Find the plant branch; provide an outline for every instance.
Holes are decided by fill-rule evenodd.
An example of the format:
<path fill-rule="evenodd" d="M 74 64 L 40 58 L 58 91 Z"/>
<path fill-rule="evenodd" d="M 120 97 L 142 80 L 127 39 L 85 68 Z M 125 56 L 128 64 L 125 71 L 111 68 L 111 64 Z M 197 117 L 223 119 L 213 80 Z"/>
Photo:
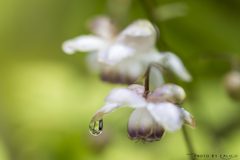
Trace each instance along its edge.
<path fill-rule="evenodd" d="M 145 87 L 145 90 L 143 96 L 144 97 L 146 98 L 149 93 L 149 79 L 150 73 L 151 65 L 149 65 L 147 70 L 144 76 L 145 76 L 145 85 L 144 83 Z"/>

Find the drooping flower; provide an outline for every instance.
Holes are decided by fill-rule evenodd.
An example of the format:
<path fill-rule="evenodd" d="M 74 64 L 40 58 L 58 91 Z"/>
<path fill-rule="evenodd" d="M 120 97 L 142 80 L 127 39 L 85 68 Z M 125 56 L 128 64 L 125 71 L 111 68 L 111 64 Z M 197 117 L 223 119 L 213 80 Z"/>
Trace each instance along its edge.
<path fill-rule="evenodd" d="M 92 21 L 90 28 L 95 35 L 83 35 L 70 40 L 65 41 L 62 46 L 64 52 L 71 54 L 75 53 L 76 51 L 91 52 L 87 59 L 90 67 L 96 69 L 100 69 L 102 80 L 114 83 L 119 83 L 132 84 L 145 73 L 150 63 L 156 63 L 172 71 L 181 79 L 188 82 L 192 80 L 191 76 L 184 66 L 180 59 L 174 54 L 170 52 L 160 52 L 155 49 L 155 45 L 158 31 L 152 24 L 152 23 L 145 19 L 136 20 L 122 31 L 119 33 L 116 28 L 111 22 L 109 18 L 105 17 L 98 17 Z M 156 69 L 152 69 L 150 75 L 152 81 L 151 84 L 157 87 L 164 83 L 161 73 Z M 95 65 L 99 62 L 102 65 Z"/>
<path fill-rule="evenodd" d="M 128 122 L 128 137 L 133 140 L 141 140 L 149 142 L 158 141 L 161 139 L 165 131 L 174 132 L 180 129 L 183 124 L 185 124 L 195 129 L 196 127 L 196 122 L 192 115 L 188 112 L 182 108 L 178 106 L 184 102 L 186 95 L 184 91 L 181 87 L 174 84 L 166 84 L 158 88 L 151 93 L 144 97 L 145 88 L 142 86 L 137 84 L 133 84 L 126 88 L 119 88 L 112 90 L 105 100 L 106 105 L 97 111 L 90 122 L 102 121 L 103 116 L 110 113 L 114 111 L 118 108 L 127 106 L 135 109 L 131 115 Z M 94 130 L 92 125 L 90 129 Z"/>

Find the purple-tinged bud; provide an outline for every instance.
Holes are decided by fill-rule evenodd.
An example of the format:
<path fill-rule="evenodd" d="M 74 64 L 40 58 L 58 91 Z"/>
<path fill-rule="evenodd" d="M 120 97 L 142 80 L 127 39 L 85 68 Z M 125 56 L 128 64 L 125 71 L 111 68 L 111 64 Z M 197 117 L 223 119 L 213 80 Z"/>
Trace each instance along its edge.
<path fill-rule="evenodd" d="M 232 72 L 228 72 L 225 76 L 224 82 L 225 88 L 230 97 L 234 99 L 235 100 L 240 100 L 240 72 L 236 71 L 230 71 Z"/>
<path fill-rule="evenodd" d="M 128 124 L 128 137 L 132 140 L 141 140 L 144 142 L 150 142 L 159 141 L 162 137 L 164 133 L 164 128 L 157 123 L 151 116 L 146 108 L 141 108 L 134 110 L 129 119 Z"/>

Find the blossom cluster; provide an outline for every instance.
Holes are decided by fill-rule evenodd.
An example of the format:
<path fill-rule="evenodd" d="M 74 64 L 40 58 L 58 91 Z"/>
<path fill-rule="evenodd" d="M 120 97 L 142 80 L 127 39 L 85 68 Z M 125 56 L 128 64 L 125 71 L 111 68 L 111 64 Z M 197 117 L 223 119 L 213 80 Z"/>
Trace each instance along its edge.
<path fill-rule="evenodd" d="M 77 51 L 86 52 L 90 52 L 87 58 L 88 63 L 91 69 L 96 70 L 100 70 L 102 80 L 114 83 L 132 84 L 145 73 L 150 63 L 157 63 L 170 71 L 183 81 L 190 82 L 192 78 L 179 57 L 170 52 L 159 52 L 155 47 L 156 42 L 159 31 L 151 22 L 145 19 L 136 20 L 121 32 L 118 31 L 118 27 L 115 26 L 108 17 L 101 16 L 92 20 L 90 24 L 90 30 L 96 35 L 84 35 L 65 41 L 62 46 L 63 51 L 68 54 L 72 54 Z M 155 88 L 165 83 L 161 72 L 154 68 L 151 70 L 150 77 L 151 85 Z"/>
<path fill-rule="evenodd" d="M 184 89 L 177 85 L 169 83 L 164 85 L 164 79 L 161 71 L 155 67 L 149 68 L 153 64 L 161 67 L 174 74 L 183 81 L 190 82 L 192 78 L 179 57 L 171 52 L 160 52 L 155 47 L 157 36 L 160 35 L 159 30 L 149 21 L 145 19 L 140 19 L 135 21 L 120 32 L 117 26 L 113 24 L 109 18 L 104 16 L 99 16 L 91 21 L 90 28 L 92 35 L 84 35 L 65 41 L 62 46 L 63 51 L 68 54 L 72 54 L 77 51 L 84 52 L 90 52 L 87 56 L 87 61 L 90 68 L 95 71 L 99 71 L 101 75 L 101 80 L 116 83 L 131 84 L 126 88 L 117 88 L 111 91 L 105 100 L 106 105 L 97 111 L 93 117 L 90 124 L 90 130 L 93 135 L 98 135 L 101 131 L 103 126 L 102 121 L 103 116 L 112 112 L 118 108 L 127 106 L 135 109 L 131 115 L 128 122 L 128 138 L 135 140 L 141 140 L 149 142 L 158 141 L 161 139 L 165 131 L 174 132 L 180 129 L 183 124 L 196 128 L 196 122 L 192 115 L 184 109 L 179 107 L 184 101 L 186 97 Z M 144 75 L 149 80 L 151 87 L 154 91 L 150 93 L 147 80 L 144 86 L 133 83 Z"/>

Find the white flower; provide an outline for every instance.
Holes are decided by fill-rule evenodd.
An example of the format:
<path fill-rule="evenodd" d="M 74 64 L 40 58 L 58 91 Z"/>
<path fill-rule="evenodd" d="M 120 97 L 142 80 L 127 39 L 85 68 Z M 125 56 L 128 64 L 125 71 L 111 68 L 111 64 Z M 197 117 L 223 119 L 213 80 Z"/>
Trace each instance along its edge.
<path fill-rule="evenodd" d="M 193 128 L 196 128 L 196 122 L 192 115 L 188 112 L 183 109 L 178 107 L 177 105 L 182 104 L 186 97 L 184 90 L 179 86 L 172 84 L 167 84 L 160 87 L 155 90 L 146 97 L 143 96 L 145 89 L 142 85 L 133 84 L 126 88 L 119 88 L 112 90 L 105 100 L 106 105 L 97 111 L 90 122 L 93 122 L 101 120 L 103 116 L 110 113 L 114 111 L 118 108 L 127 106 L 135 109 L 131 115 L 128 122 L 128 137 L 131 139 L 138 140 L 142 139 L 144 141 L 151 142 L 160 140 L 165 130 L 170 132 L 174 132 L 180 129 L 183 124 L 188 125 Z"/>
<path fill-rule="evenodd" d="M 188 82 L 192 79 L 190 75 L 179 58 L 174 54 L 169 52 L 163 53 L 158 52 L 154 47 L 156 42 L 157 32 L 154 26 L 147 20 L 143 19 L 137 20 L 124 29 L 121 33 L 117 34 L 118 32 L 115 26 L 111 22 L 109 18 L 105 17 L 99 17 L 92 21 L 91 26 L 92 32 L 97 35 L 83 35 L 70 40 L 65 41 L 62 46 L 63 51 L 69 54 L 73 54 L 77 51 L 87 52 L 91 52 L 87 59 L 89 64 L 90 68 L 94 69 L 100 69 L 101 75 L 102 80 L 108 81 L 114 83 L 121 83 L 132 84 L 140 77 L 145 73 L 150 63 L 157 63 L 167 68 L 172 71 L 181 79 Z M 151 80 L 155 81 L 150 83 L 156 88 L 164 83 L 161 73 L 157 69 L 152 69 L 150 74 Z M 101 65 L 96 65 L 98 61 Z"/>

